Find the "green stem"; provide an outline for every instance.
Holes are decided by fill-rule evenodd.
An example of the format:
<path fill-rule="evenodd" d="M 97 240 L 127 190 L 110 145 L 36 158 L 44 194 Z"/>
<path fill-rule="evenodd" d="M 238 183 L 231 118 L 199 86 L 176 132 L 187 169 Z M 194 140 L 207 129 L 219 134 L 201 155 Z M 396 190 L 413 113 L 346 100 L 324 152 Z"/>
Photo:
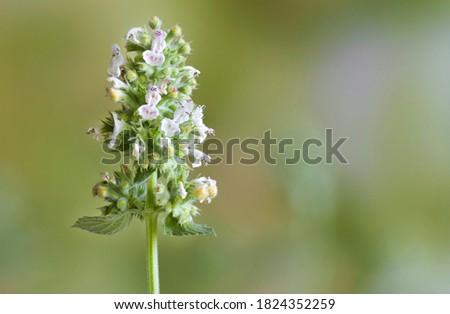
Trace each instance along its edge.
<path fill-rule="evenodd" d="M 157 220 L 158 214 L 155 207 L 155 190 L 157 186 L 157 171 L 155 171 L 148 180 L 147 191 L 147 197 L 145 209 L 145 217 L 147 241 L 147 265 L 148 287 L 148 292 L 152 294 L 159 294 L 159 275 L 158 258 L 157 235 Z"/>

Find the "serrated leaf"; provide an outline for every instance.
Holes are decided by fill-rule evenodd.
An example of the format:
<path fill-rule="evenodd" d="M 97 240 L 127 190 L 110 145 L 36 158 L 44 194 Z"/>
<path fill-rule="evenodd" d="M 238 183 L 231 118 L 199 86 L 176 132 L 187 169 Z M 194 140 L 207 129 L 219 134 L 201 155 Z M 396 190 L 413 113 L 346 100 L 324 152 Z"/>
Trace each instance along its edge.
<path fill-rule="evenodd" d="M 74 227 L 94 233 L 102 235 L 110 235 L 115 234 L 123 230 L 130 222 L 133 216 L 129 214 L 120 214 L 118 215 L 113 215 L 90 217 L 85 217 L 79 218 L 73 226 Z"/>
<path fill-rule="evenodd" d="M 180 224 L 177 218 L 173 217 L 170 213 L 162 220 L 163 226 L 164 235 L 175 236 L 201 235 L 210 234 L 215 235 L 214 229 L 206 225 L 197 224 L 193 222 L 187 222 Z"/>

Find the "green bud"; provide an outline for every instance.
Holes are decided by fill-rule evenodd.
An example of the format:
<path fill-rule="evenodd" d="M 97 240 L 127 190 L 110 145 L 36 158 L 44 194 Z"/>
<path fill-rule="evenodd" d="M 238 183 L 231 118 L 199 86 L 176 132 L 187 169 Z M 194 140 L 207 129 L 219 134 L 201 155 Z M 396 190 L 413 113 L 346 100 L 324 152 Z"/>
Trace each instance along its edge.
<path fill-rule="evenodd" d="M 140 40 L 141 40 L 141 42 L 145 45 L 149 44 L 151 40 L 149 35 L 146 34 L 142 36 Z"/>
<path fill-rule="evenodd" d="M 180 66 L 180 64 L 186 61 L 186 57 L 179 55 L 172 57 L 172 64 L 176 66 Z"/>
<path fill-rule="evenodd" d="M 192 88 L 190 86 L 186 85 L 187 86 L 183 86 L 181 89 L 180 87 L 180 92 L 184 93 L 186 95 L 190 96 L 192 93 Z"/>
<path fill-rule="evenodd" d="M 171 212 L 173 208 L 173 206 L 169 201 L 166 205 L 165 211 L 167 214 Z"/>
<path fill-rule="evenodd" d="M 180 54 L 186 55 L 190 54 L 191 50 L 191 47 L 189 43 L 184 44 L 179 50 L 178 50 Z"/>
<path fill-rule="evenodd" d="M 160 157 L 158 153 L 152 153 L 150 156 L 150 162 L 156 162 L 161 159 L 160 158 Z"/>
<path fill-rule="evenodd" d="M 100 184 L 97 184 L 93 187 L 92 192 L 92 193 L 94 197 L 97 196 L 103 198 L 107 197 L 108 195 L 108 191 L 107 187 L 104 186 Z"/>
<path fill-rule="evenodd" d="M 178 90 L 177 89 L 173 87 L 174 88 L 170 88 L 168 93 L 168 97 L 171 98 L 177 98 L 179 94 Z"/>
<path fill-rule="evenodd" d="M 122 211 L 124 211 L 128 208 L 128 204 L 127 200 L 123 197 L 119 198 L 116 204 L 117 208 Z"/>
<path fill-rule="evenodd" d="M 187 81 L 187 84 L 193 87 L 197 86 L 198 83 L 197 83 L 196 79 L 192 78 L 191 79 Z"/>
<path fill-rule="evenodd" d="M 132 82 L 136 80 L 137 78 L 138 77 L 136 72 L 132 70 L 128 70 L 126 73 L 126 77 L 128 81 Z"/>
<path fill-rule="evenodd" d="M 122 190 L 126 190 L 130 187 L 130 183 L 127 181 L 122 181 L 120 184 Z"/>
<path fill-rule="evenodd" d="M 174 37 L 180 37 L 182 34 L 182 30 L 180 26 L 176 25 L 171 28 L 173 29 L 171 29 L 169 34 L 170 34 Z"/>
<path fill-rule="evenodd" d="M 167 148 L 167 152 L 169 156 L 173 156 L 175 151 L 175 149 L 173 145 L 171 145 Z"/>
<path fill-rule="evenodd" d="M 139 162 L 139 166 L 143 169 L 147 169 L 149 165 L 149 160 L 147 159 L 145 159 Z"/>
<path fill-rule="evenodd" d="M 160 29 L 162 25 L 162 21 L 156 16 L 153 16 L 149 21 L 149 26 L 153 29 Z"/>
<path fill-rule="evenodd" d="M 183 126 L 181 130 L 182 133 L 187 134 L 191 132 L 192 128 L 190 125 L 185 125 L 187 126 Z"/>
<path fill-rule="evenodd" d="M 165 68 L 163 72 L 166 77 L 168 76 L 172 76 L 171 75 L 173 71 L 171 67 L 166 67 L 168 68 Z"/>
<path fill-rule="evenodd" d="M 92 193 L 94 197 L 107 198 L 105 199 L 115 200 L 119 198 L 119 195 L 108 187 L 109 186 L 105 185 L 99 183 L 94 186 L 92 190 Z"/>

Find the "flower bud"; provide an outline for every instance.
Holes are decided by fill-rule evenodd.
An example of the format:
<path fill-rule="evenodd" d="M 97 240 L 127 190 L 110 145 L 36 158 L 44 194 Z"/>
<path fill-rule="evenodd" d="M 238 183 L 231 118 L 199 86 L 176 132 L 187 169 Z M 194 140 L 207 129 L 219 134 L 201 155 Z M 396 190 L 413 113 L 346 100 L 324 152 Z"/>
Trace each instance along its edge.
<path fill-rule="evenodd" d="M 123 100 L 125 97 L 125 93 L 122 91 L 117 89 L 111 88 L 107 88 L 107 95 L 111 100 L 115 102 L 119 102 Z"/>
<path fill-rule="evenodd" d="M 175 149 L 173 145 L 170 145 L 169 147 L 168 145 L 167 152 L 169 156 L 173 156 L 175 151 Z"/>
<path fill-rule="evenodd" d="M 160 29 L 162 24 L 162 22 L 157 16 L 153 16 L 149 21 L 149 26 L 153 29 Z"/>
<path fill-rule="evenodd" d="M 197 86 L 198 83 L 197 83 L 196 79 L 192 78 L 191 79 L 187 81 L 187 84 L 193 87 Z"/>
<path fill-rule="evenodd" d="M 135 81 L 137 78 L 138 77 L 136 72 L 132 70 L 128 70 L 125 75 L 127 80 L 131 82 Z"/>
<path fill-rule="evenodd" d="M 192 222 L 192 217 L 189 215 L 183 215 L 179 217 L 178 222 L 181 224 Z"/>
<path fill-rule="evenodd" d="M 149 35 L 148 34 L 144 34 L 141 38 L 141 41 L 143 45 L 146 45 L 150 43 L 151 41 L 151 39 Z"/>
<path fill-rule="evenodd" d="M 184 44 L 181 48 L 177 51 L 180 53 L 184 55 L 186 55 L 190 54 L 191 50 L 191 47 L 189 43 Z"/>
<path fill-rule="evenodd" d="M 172 65 L 177 66 L 179 66 L 180 65 L 186 61 L 186 57 L 185 57 L 181 55 L 177 55 L 172 58 Z"/>
<path fill-rule="evenodd" d="M 192 130 L 192 127 L 191 126 L 187 124 L 188 125 L 183 126 L 181 130 L 181 132 L 185 134 L 189 134 Z"/>
<path fill-rule="evenodd" d="M 174 37 L 180 37 L 182 34 L 182 30 L 180 26 L 178 25 L 174 25 L 176 26 L 173 26 L 169 33 L 169 35 L 170 35 Z"/>
<path fill-rule="evenodd" d="M 99 197 L 104 198 L 108 196 L 108 191 L 107 187 L 104 186 L 99 184 L 97 184 L 93 187 L 92 192 L 92 193 L 94 197 L 98 196 Z"/>
<path fill-rule="evenodd" d="M 103 172 L 101 174 L 103 180 L 108 183 L 116 184 L 116 181 L 114 175 L 112 178 L 110 175 L 107 171 Z"/>
<path fill-rule="evenodd" d="M 120 184 L 120 186 L 122 190 L 126 190 L 130 187 L 130 183 L 127 181 L 121 181 Z"/>
<path fill-rule="evenodd" d="M 158 161 L 159 159 L 160 161 L 160 157 L 158 153 L 153 153 L 149 156 L 150 158 L 150 162 L 154 162 L 153 163 Z"/>
<path fill-rule="evenodd" d="M 119 198 L 116 204 L 117 208 L 122 211 L 123 211 L 127 210 L 128 206 L 128 202 L 127 202 L 126 198 L 122 197 L 120 198 Z"/>
<path fill-rule="evenodd" d="M 171 88 L 169 88 L 168 96 L 171 98 L 177 98 L 179 93 L 177 89 L 178 88 L 173 87 Z"/>
<path fill-rule="evenodd" d="M 148 169 L 149 164 L 149 160 L 147 159 L 143 159 L 145 160 L 140 160 L 138 164 L 140 167 L 140 168 L 144 169 Z"/>
<path fill-rule="evenodd" d="M 171 67 L 166 67 L 168 68 L 165 68 L 163 72 L 166 77 L 172 76 L 171 75 L 173 71 Z"/>
<path fill-rule="evenodd" d="M 184 93 L 186 95 L 190 96 L 192 93 L 192 88 L 190 86 L 186 85 L 187 86 L 183 86 L 181 89 L 180 87 L 180 92 Z"/>

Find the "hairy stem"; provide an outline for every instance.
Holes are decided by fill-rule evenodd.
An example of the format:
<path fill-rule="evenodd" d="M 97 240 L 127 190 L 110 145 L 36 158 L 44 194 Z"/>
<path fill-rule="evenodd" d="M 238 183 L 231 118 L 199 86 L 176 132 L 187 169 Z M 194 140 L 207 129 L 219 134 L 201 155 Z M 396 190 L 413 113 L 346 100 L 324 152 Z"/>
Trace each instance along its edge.
<path fill-rule="evenodd" d="M 147 198 L 145 208 L 145 217 L 147 241 L 147 265 L 148 287 L 148 292 L 152 294 L 157 294 L 160 292 L 159 287 L 159 276 L 158 257 L 157 234 L 157 220 L 158 214 L 155 207 L 155 192 L 157 185 L 157 173 L 156 169 L 151 176 L 148 181 L 147 190 Z"/>

